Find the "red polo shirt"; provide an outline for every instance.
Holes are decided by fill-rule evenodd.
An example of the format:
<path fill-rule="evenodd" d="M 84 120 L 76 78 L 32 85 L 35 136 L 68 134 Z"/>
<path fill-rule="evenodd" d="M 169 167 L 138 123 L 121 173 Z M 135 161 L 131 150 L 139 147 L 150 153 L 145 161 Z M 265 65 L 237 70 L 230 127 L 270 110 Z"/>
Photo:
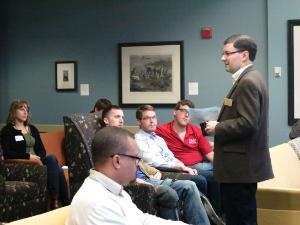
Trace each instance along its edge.
<path fill-rule="evenodd" d="M 203 161 L 203 156 L 211 152 L 212 150 L 208 141 L 207 138 L 202 135 L 202 131 L 199 127 L 192 124 L 188 124 L 186 128 L 186 134 L 183 142 L 178 135 L 173 128 L 173 120 L 171 122 L 158 126 L 156 130 L 156 134 L 161 137 L 167 142 L 168 148 L 172 151 L 176 158 L 183 162 L 185 165 L 190 166 Z"/>

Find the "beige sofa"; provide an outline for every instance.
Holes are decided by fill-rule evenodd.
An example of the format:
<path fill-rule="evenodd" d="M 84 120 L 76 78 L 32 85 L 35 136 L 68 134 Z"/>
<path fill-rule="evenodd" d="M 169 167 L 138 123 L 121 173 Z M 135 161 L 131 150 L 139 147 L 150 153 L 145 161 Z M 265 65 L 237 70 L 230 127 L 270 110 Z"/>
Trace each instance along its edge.
<path fill-rule="evenodd" d="M 285 143 L 271 148 L 270 151 L 273 169 L 275 178 L 264 182 L 259 183 L 258 187 L 257 196 L 258 220 L 259 225 L 300 225 L 300 162 L 295 151 L 298 149 L 293 149 L 289 143 Z M 291 141 L 291 144 L 300 143 L 299 139 Z"/>
<path fill-rule="evenodd" d="M 34 216 L 19 220 L 9 223 L 5 224 L 8 225 L 64 225 L 68 213 L 69 207 L 70 206 L 67 206 L 65 207 L 50 211 L 49 212 Z"/>

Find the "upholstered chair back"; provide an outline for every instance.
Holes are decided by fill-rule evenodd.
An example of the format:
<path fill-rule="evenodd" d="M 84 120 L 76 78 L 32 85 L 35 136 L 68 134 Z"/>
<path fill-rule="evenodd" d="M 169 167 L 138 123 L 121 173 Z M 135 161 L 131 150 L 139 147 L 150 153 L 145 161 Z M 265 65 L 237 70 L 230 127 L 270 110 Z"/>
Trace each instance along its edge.
<path fill-rule="evenodd" d="M 3 154 L 2 149 L 0 144 L 0 195 L 1 197 L 4 193 L 4 165 Z M 0 200 L 0 208 L 2 207 L 1 202 Z"/>
<path fill-rule="evenodd" d="M 100 118 L 98 114 L 94 113 L 82 113 L 69 115 L 63 117 L 64 124 L 65 138 L 65 149 L 66 163 L 69 169 L 70 190 L 71 198 L 72 198 L 79 188 L 83 182 L 85 178 L 89 175 L 89 170 L 93 167 L 91 151 L 91 144 L 94 137 L 96 131 L 101 127 L 99 122 Z"/>

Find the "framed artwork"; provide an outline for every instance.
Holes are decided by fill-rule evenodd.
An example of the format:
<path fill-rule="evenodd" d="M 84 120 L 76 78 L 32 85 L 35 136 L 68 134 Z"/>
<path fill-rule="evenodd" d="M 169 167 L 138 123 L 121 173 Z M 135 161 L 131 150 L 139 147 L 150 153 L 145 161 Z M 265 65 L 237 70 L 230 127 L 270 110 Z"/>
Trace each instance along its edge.
<path fill-rule="evenodd" d="M 154 42 L 132 43 L 119 43 L 119 78 L 120 106 L 135 107 L 141 104 L 150 104 L 156 106 L 172 106 L 182 99 L 184 94 L 183 53 L 183 41 L 172 41 L 168 42 Z"/>
<path fill-rule="evenodd" d="M 291 125 L 295 124 L 296 119 L 300 119 L 300 97 L 299 99 L 300 93 L 300 52 L 300 20 L 288 20 L 288 124 Z"/>
<path fill-rule="evenodd" d="M 74 61 L 58 61 L 60 62 L 55 62 L 55 72 L 56 86 L 56 90 L 59 91 L 75 91 L 77 87 L 77 63 Z"/>

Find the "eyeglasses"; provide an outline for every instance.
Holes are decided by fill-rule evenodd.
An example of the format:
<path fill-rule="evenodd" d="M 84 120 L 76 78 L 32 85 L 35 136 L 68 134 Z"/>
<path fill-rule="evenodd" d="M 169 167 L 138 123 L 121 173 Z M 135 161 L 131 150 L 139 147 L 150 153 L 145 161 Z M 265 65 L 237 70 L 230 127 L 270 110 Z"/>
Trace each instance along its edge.
<path fill-rule="evenodd" d="M 233 54 L 245 51 L 246 50 L 239 50 L 230 52 L 228 51 L 222 52 L 221 56 L 226 56 L 227 57 Z"/>
<path fill-rule="evenodd" d="M 155 116 L 151 116 L 153 117 L 146 117 L 142 118 L 142 120 L 147 121 L 154 120 L 158 117 Z"/>
<path fill-rule="evenodd" d="M 176 109 L 182 113 L 184 113 L 189 114 L 189 110 L 188 109 L 184 109 L 178 108 L 180 109 Z"/>
<path fill-rule="evenodd" d="M 117 153 L 110 156 L 113 157 L 116 155 L 119 155 L 131 158 L 136 160 L 136 162 L 137 166 L 142 160 L 140 157 L 126 154 L 121 153 Z"/>

